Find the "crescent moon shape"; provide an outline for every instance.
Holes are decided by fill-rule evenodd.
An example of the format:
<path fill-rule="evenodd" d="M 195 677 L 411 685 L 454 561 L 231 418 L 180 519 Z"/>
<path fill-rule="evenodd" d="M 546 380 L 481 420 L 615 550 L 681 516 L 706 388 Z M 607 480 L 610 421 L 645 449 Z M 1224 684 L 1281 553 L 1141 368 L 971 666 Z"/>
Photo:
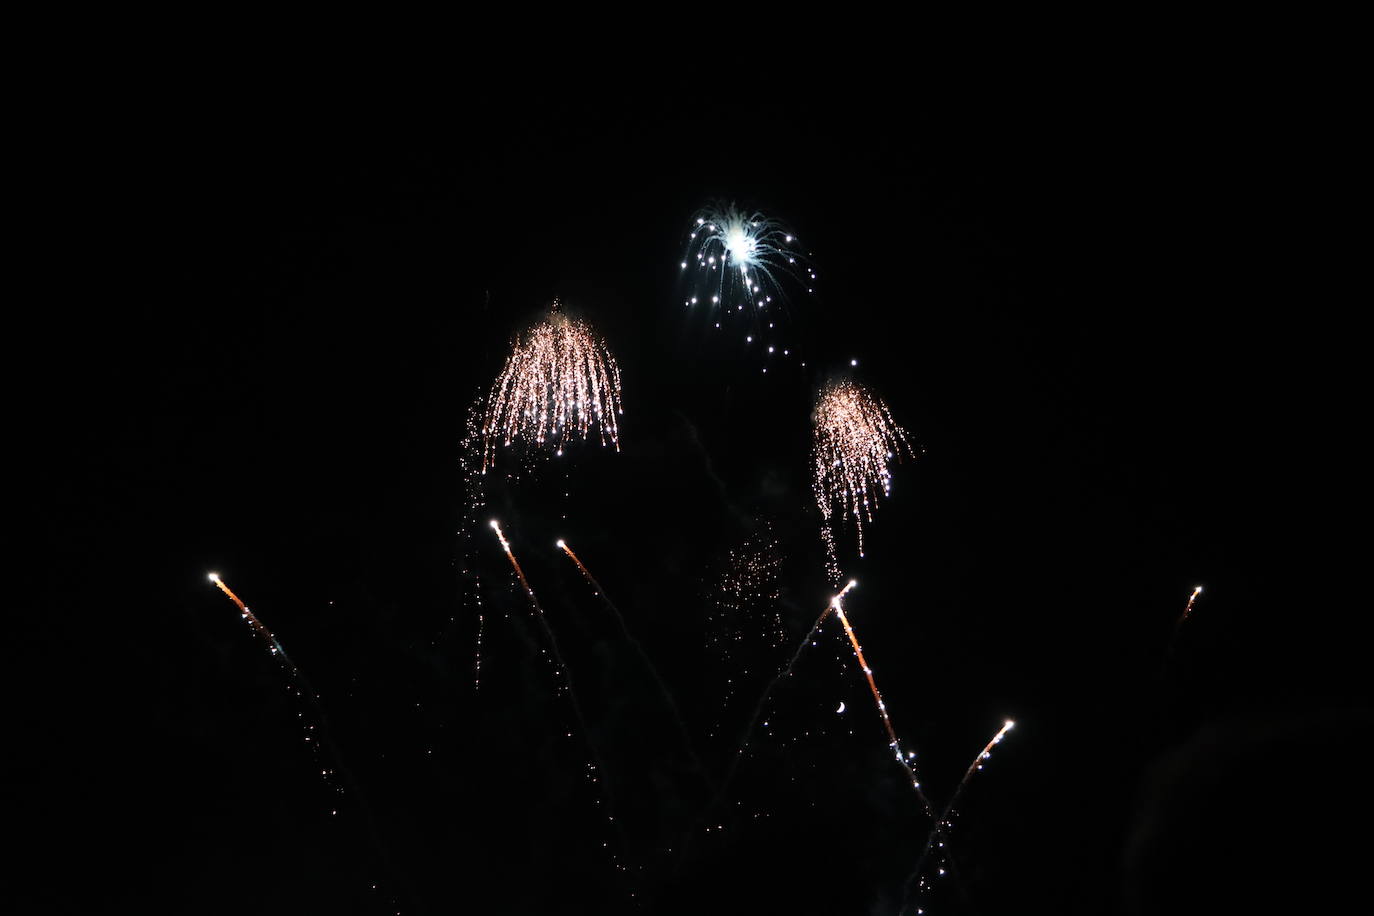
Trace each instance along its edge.
<path fill-rule="evenodd" d="M 838 713 L 842 714 L 845 710 L 845 702 L 841 701 L 836 711 Z"/>

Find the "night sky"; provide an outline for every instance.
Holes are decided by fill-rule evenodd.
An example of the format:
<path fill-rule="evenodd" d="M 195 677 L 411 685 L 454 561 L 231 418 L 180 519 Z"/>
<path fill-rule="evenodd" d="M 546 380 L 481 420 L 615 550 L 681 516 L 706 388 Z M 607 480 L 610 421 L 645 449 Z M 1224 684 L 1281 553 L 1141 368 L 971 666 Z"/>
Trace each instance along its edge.
<path fill-rule="evenodd" d="M 770 702 L 723 805 L 707 810 L 762 687 L 785 663 L 830 597 L 809 468 L 811 403 L 822 380 L 846 369 L 881 394 L 916 446 L 866 532 L 868 555 L 841 554 L 858 587 L 845 602 L 899 735 L 938 806 L 1005 718 L 1018 723 L 968 789 L 949 839 L 956 867 L 924 900 L 926 913 L 1219 913 L 1242 897 L 1310 903 L 1356 886 L 1371 798 L 1363 776 L 1374 730 L 1362 647 L 1347 620 L 1368 600 L 1339 586 L 1358 560 L 1329 544 L 1364 514 L 1343 504 L 1329 428 L 1335 396 L 1313 378 L 1323 337 L 1345 332 L 1280 242 L 1310 185 L 1289 170 L 1304 103 L 1280 81 L 1247 83 L 1226 67 L 1195 64 L 1143 72 L 1027 74 L 775 74 L 738 100 L 711 79 L 652 80 L 621 70 L 556 72 L 525 82 L 467 73 L 451 93 L 335 87 L 322 77 L 281 84 L 148 78 L 130 92 L 93 87 L 72 141 L 53 153 L 55 241 L 70 254 L 10 336 L 19 445 L 38 459 L 23 475 L 22 620 L 38 632 L 10 650 L 34 669 L 12 700 L 25 733 L 11 802 L 33 813 L 27 851 L 67 877 L 17 881 L 18 912 L 895 914 L 930 825 L 891 755 L 871 698 L 840 629 L 828 622 Z M 624 376 L 620 452 L 580 443 L 516 481 L 494 479 L 466 561 L 460 443 L 468 404 L 499 372 L 513 338 L 557 298 L 603 334 Z M 811 254 L 820 280 L 787 306 L 798 356 L 764 375 L 758 350 L 710 336 L 684 315 L 678 265 L 693 212 L 719 198 L 785 219 Z M 729 550 L 767 530 L 781 553 L 780 640 L 747 620 L 725 660 L 710 591 Z M 605 822 L 583 733 L 543 654 L 547 642 L 484 520 L 499 517 L 558 638 L 609 783 L 617 827 Z M 320 698 L 303 704 L 269 650 L 205 576 L 218 571 L 273 632 Z M 564 536 L 604 585 L 680 710 L 690 752 L 649 668 L 553 541 Z M 474 688 L 475 614 L 465 567 L 481 573 L 481 689 Z M 300 723 L 315 723 L 340 773 L 324 779 Z M 1206 586 L 1169 651 L 1188 594 Z"/>

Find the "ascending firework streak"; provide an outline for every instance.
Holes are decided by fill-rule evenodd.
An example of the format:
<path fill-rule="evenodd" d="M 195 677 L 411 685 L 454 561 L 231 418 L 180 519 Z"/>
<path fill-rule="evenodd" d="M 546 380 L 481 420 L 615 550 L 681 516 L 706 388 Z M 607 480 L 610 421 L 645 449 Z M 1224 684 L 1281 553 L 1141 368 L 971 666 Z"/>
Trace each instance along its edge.
<path fill-rule="evenodd" d="M 630 631 L 619 609 L 611 600 L 604 589 L 574 552 L 562 538 L 555 543 L 574 563 L 597 595 L 613 613 L 626 639 L 636 651 L 655 682 L 673 717 L 685 748 L 702 777 L 709 783 L 711 778 L 697 755 L 684 721 L 673 697 L 641 643 Z"/>
<path fill-rule="evenodd" d="M 920 881 L 923 888 L 924 883 L 920 876 L 926 860 L 937 841 L 943 846 L 944 842 L 940 837 L 942 831 L 953 828 L 949 820 L 963 792 L 976 772 L 982 769 L 983 762 L 989 758 L 992 750 L 1016 724 L 1011 720 L 1006 720 L 1003 726 L 986 745 L 970 765 L 928 836 L 925 845 L 914 870 L 907 882 L 907 897 L 909 898 L 913 883 Z M 905 911 L 907 907 L 905 902 L 900 910 Z"/>
<path fill-rule="evenodd" d="M 608 822 L 618 831 L 624 849 L 624 838 L 614 816 L 613 802 L 606 769 L 601 761 L 591 737 L 591 733 L 573 687 L 571 676 L 559 650 L 556 638 L 537 598 L 497 521 L 493 519 L 489 523 L 513 568 L 535 614 L 541 624 L 549 643 L 556 667 L 564 683 L 572 707 L 594 765 L 594 769 L 599 776 L 593 779 L 601 789 L 606 802 Z M 619 870 L 625 868 L 617 863 Z"/>
<path fill-rule="evenodd" d="M 256 633 L 268 642 L 271 654 L 279 658 L 288 669 L 293 677 L 301 678 L 300 673 L 283 648 L 275 637 L 216 573 L 210 573 L 208 577 L 239 609 L 243 619 L 247 621 Z"/>
<path fill-rule="evenodd" d="M 618 450 L 617 416 L 621 414 L 619 367 L 603 341 L 586 322 L 561 313 L 556 299 L 548 316 L 520 336 L 492 388 L 483 422 L 483 471 L 494 464 L 497 447 L 519 442 L 537 448 L 553 448 L 559 456 L 565 444 L 574 437 L 586 439 L 595 427 L 602 445 L 611 444 Z"/>
<path fill-rule="evenodd" d="M 897 761 L 907 773 L 914 791 L 928 814 L 934 819 L 935 812 L 920 786 L 919 780 L 910 762 L 914 754 L 904 754 L 877 686 L 871 669 L 866 662 L 861 646 L 843 608 L 842 600 L 846 593 L 857 585 L 856 580 L 850 580 L 844 588 L 831 599 L 830 609 L 834 612 L 840 621 L 850 642 L 859 665 L 864 674 L 873 696 L 889 738 L 889 747 Z"/>
<path fill-rule="evenodd" d="M 1203 585 L 1197 585 L 1188 598 L 1184 611 L 1175 624 L 1167 647 L 1161 672 L 1163 674 L 1174 654 L 1176 644 L 1182 627 L 1188 618 L 1194 606 L 1196 600 L 1203 590 Z"/>
<path fill-rule="evenodd" d="M 324 718 L 318 695 L 305 677 L 290 659 L 286 652 L 274 635 L 215 572 L 207 576 L 239 609 L 242 617 L 256 633 L 268 643 L 271 655 L 279 660 L 293 682 L 293 688 L 297 696 L 307 699 L 320 726 L 318 735 L 314 724 L 304 726 L 306 742 L 311 745 L 316 755 L 323 751 L 331 760 L 333 766 L 321 770 L 321 775 L 334 791 L 343 796 L 346 788 L 340 784 L 340 779 L 347 783 L 356 799 L 374 849 L 384 868 L 397 880 L 409 887 L 409 881 L 403 881 L 391 862 L 379 837 L 374 817 L 364 795 L 344 765 L 339 751 L 323 728 Z M 338 815 L 338 809 L 331 809 L 331 815 Z"/>
<path fill-rule="evenodd" d="M 841 519 L 853 519 L 857 535 L 859 556 L 864 555 L 863 524 L 871 521 L 880 495 L 889 495 L 891 484 L 890 462 L 911 450 L 905 431 L 894 422 L 884 401 L 863 386 L 850 379 L 829 381 L 820 391 L 814 411 L 813 488 L 823 521 L 822 535 L 827 549 L 828 568 L 833 583 L 838 584 L 839 573 L 832 520 L 838 506 Z"/>

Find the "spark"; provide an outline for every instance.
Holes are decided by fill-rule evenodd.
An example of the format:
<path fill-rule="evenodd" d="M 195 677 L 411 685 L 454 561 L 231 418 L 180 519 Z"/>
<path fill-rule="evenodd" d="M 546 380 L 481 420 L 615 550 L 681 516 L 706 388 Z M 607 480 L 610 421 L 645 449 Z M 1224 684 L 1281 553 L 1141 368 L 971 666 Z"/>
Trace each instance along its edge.
<path fill-rule="evenodd" d="M 712 302 L 727 311 L 742 311 L 747 303 L 751 316 L 771 303 L 774 296 L 786 298 L 782 284 L 789 278 L 798 279 L 797 261 L 802 257 L 794 248 L 796 239 L 780 222 L 757 212 L 747 213 L 732 204 L 713 204 L 701 210 L 695 218 L 688 240 L 686 256 L 682 263 L 685 272 L 690 264 L 696 264 L 696 281 L 703 288 L 698 295 L 704 298 L 707 286 L 713 289 Z"/>
<path fill-rule="evenodd" d="M 838 580 L 838 562 L 834 541 L 833 520 L 837 509 L 842 520 L 853 519 L 857 533 L 859 556 L 864 556 L 863 524 L 872 521 L 879 494 L 889 496 L 891 487 L 891 461 L 911 452 L 906 432 L 894 422 L 884 401 L 862 385 L 847 378 L 828 382 L 819 392 L 813 414 L 813 488 L 823 521 L 823 538 L 827 545 L 828 566 L 833 582 Z"/>
<path fill-rule="evenodd" d="M 619 369 L 607 346 L 586 322 L 560 312 L 556 299 L 549 315 L 517 338 L 511 353 L 490 392 L 482 425 L 483 451 L 482 471 L 494 464 L 498 446 L 511 447 L 515 442 L 539 450 L 552 449 L 560 455 L 564 446 L 575 438 L 588 439 L 595 430 L 602 446 L 610 444 L 619 451 L 617 417 L 622 414 Z"/>
<path fill-rule="evenodd" d="M 949 821 L 962 794 L 976 772 L 982 769 L 983 762 L 989 759 L 993 748 L 1001 742 L 1005 736 L 1016 725 L 1013 720 L 1007 719 L 999 730 L 977 755 L 969 766 L 927 838 L 925 845 L 913 871 L 907 881 L 908 896 L 913 883 L 919 882 L 925 862 L 937 841 L 941 839 L 941 833 L 953 827 Z M 900 911 L 906 911 L 905 903 Z M 944 854 L 948 857 L 948 849 Z M 924 886 L 923 882 L 918 886 Z"/>

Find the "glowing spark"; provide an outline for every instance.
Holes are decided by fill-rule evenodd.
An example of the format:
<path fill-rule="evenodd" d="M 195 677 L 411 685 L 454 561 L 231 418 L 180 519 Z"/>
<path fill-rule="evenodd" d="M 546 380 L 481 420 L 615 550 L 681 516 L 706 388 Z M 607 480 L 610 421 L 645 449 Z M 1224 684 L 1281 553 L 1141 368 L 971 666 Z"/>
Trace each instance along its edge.
<path fill-rule="evenodd" d="M 836 710 L 837 714 L 841 714 L 845 712 L 845 708 L 846 708 L 845 704 L 842 700 Z"/>
<path fill-rule="evenodd" d="M 859 556 L 863 556 L 863 523 L 872 521 L 879 494 L 889 495 L 891 485 L 890 463 L 911 450 L 904 430 L 894 422 L 885 403 L 865 387 L 851 380 L 843 379 L 828 382 L 819 393 L 814 411 L 813 488 L 823 520 L 823 537 L 826 542 L 832 582 L 838 578 L 838 560 L 835 554 L 832 520 L 838 506 L 841 519 L 853 519 L 857 531 Z"/>
<path fill-rule="evenodd" d="M 1016 724 L 1008 718 L 1000 729 L 973 760 L 928 836 L 925 846 L 910 877 L 907 882 L 908 896 L 913 883 L 919 881 L 924 864 L 937 840 L 943 845 L 942 831 L 953 825 L 948 822 L 962 794 L 976 772 L 982 768 L 982 763 L 989 758 L 992 750 Z M 905 903 L 901 911 L 906 911 Z M 947 848 L 944 855 L 948 856 Z"/>
<path fill-rule="evenodd" d="M 517 442 L 532 448 L 551 449 L 559 453 L 572 438 L 588 439 L 594 429 L 603 445 L 611 444 L 619 451 L 617 417 L 621 412 L 619 366 L 600 337 L 585 322 L 561 313 L 556 300 L 550 315 L 520 336 L 491 390 L 483 422 L 483 471 L 494 464 L 497 445 L 508 447 Z"/>
<path fill-rule="evenodd" d="M 793 248 L 795 238 L 775 220 L 758 213 L 747 214 L 733 205 L 715 204 L 704 209 L 696 218 L 689 237 L 684 267 L 694 261 L 698 268 L 697 280 L 714 288 L 713 303 L 725 302 L 726 311 L 733 304 L 739 312 L 747 302 L 752 311 L 769 303 L 773 295 L 782 296 L 781 280 L 785 277 L 796 277 L 796 261 L 801 257 Z"/>

